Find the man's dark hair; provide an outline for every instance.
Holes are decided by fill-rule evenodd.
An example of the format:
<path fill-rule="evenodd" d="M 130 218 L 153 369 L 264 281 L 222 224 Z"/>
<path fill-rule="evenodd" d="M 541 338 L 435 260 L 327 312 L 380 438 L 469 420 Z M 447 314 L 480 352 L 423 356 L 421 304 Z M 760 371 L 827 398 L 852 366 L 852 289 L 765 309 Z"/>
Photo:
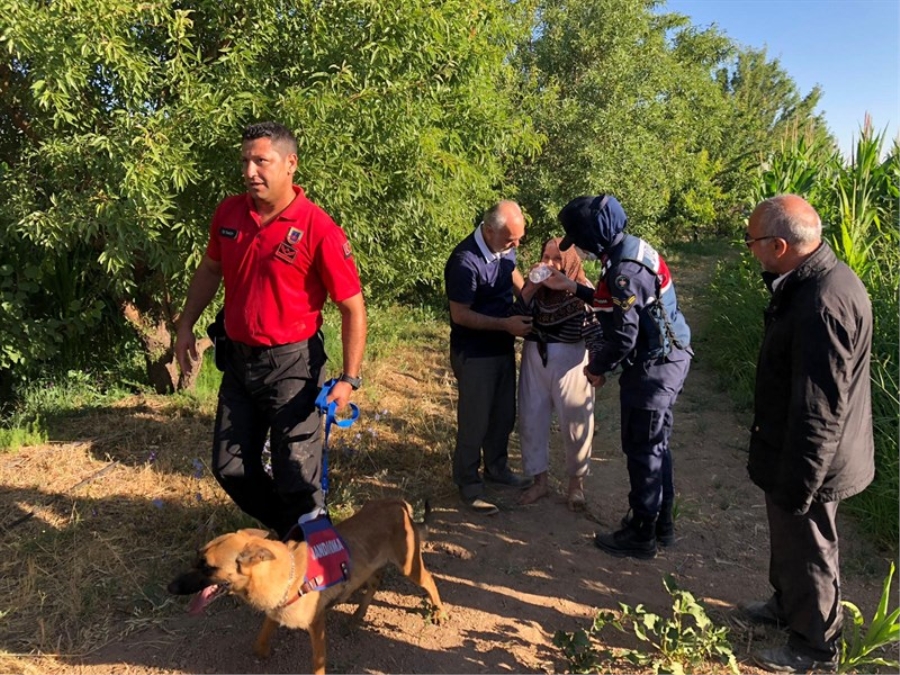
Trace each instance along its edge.
<path fill-rule="evenodd" d="M 261 138 L 270 138 L 273 145 L 277 146 L 285 154 L 297 154 L 298 151 L 296 138 L 290 130 L 277 122 L 267 121 L 248 125 L 244 130 L 242 136 L 242 141 L 249 141 Z"/>

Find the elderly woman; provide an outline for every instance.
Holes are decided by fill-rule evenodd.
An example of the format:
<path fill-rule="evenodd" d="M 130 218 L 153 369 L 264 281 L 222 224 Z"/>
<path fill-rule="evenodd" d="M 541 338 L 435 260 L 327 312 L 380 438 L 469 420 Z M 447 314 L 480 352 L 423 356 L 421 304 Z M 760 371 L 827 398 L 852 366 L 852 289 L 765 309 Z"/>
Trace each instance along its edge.
<path fill-rule="evenodd" d="M 518 424 L 524 473 L 534 477 L 534 483 L 520 495 L 519 504 L 531 504 L 549 495 L 548 475 L 551 417 L 554 409 L 558 417 L 566 459 L 568 482 L 567 506 L 573 511 L 583 510 L 585 503 L 583 479 L 588 474 L 594 426 L 594 391 L 583 372 L 588 360 L 588 348 L 600 339 L 599 328 L 589 307 L 581 300 L 565 291 L 556 291 L 544 286 L 541 278 L 546 267 L 561 271 L 579 284 L 588 284 L 579 256 L 574 248 L 564 251 L 559 248 L 560 238 L 552 238 L 543 244 L 541 262 L 530 271 L 514 311 L 533 317 L 532 333 L 526 336 L 523 349 L 518 396 Z"/>

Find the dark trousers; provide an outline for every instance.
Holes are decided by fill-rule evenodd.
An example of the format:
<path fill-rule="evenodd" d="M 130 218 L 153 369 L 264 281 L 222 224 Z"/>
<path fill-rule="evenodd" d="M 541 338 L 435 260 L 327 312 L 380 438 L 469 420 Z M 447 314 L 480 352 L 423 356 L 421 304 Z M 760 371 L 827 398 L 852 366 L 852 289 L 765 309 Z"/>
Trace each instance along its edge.
<path fill-rule="evenodd" d="M 839 567 L 839 553 L 836 517 L 839 502 L 813 503 L 806 514 L 794 515 L 780 508 L 766 494 L 766 505 L 770 534 L 770 564 L 769 575 L 777 610 L 785 619 L 790 629 L 789 645 L 795 650 L 817 660 L 827 661 L 836 658 L 838 639 L 841 633 L 842 619 Z"/>
<path fill-rule="evenodd" d="M 463 499 L 471 499 L 482 495 L 483 483 L 479 472 L 483 452 L 484 470 L 487 474 L 501 476 L 508 472 L 508 440 L 514 426 L 516 411 L 516 369 L 514 351 L 500 356 L 468 357 L 464 352 L 451 350 L 451 365 L 458 384 L 457 432 L 453 461 L 453 477 Z"/>
<path fill-rule="evenodd" d="M 674 422 L 673 408 L 689 371 L 690 359 L 685 358 L 675 361 L 663 359 L 635 364 L 625 369 L 620 378 L 621 436 L 623 451 L 626 455 L 630 484 L 629 505 L 636 517 L 645 520 L 656 520 L 663 503 L 669 505 L 674 502 L 674 470 L 669 444 Z"/>
<path fill-rule="evenodd" d="M 223 488 L 241 509 L 283 537 L 300 516 L 324 505 L 325 499 L 321 489 L 322 441 L 320 434 L 320 417 L 315 408 L 315 400 L 324 381 L 325 354 L 321 335 L 307 341 L 268 348 L 258 348 L 227 342 L 215 424 L 212 463 L 213 474 Z M 272 478 L 262 464 L 262 454 L 267 434 L 270 438 Z"/>

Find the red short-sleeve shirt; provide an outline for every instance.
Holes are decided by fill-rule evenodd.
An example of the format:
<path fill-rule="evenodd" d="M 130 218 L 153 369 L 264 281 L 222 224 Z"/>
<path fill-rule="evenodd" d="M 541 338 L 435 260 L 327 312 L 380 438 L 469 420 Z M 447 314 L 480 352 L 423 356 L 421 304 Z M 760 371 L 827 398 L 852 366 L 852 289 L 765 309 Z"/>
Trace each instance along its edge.
<path fill-rule="evenodd" d="M 221 262 L 224 280 L 226 331 L 230 339 L 254 346 L 273 346 L 305 340 L 313 336 L 322 324 L 321 311 L 327 296 L 337 303 L 362 292 L 359 276 L 345 232 L 320 208 L 307 199 L 299 186 L 292 186 L 297 197 L 278 217 L 263 227 L 251 197 L 247 194 L 232 196 L 220 203 L 213 217 L 206 254 L 213 260 Z"/>

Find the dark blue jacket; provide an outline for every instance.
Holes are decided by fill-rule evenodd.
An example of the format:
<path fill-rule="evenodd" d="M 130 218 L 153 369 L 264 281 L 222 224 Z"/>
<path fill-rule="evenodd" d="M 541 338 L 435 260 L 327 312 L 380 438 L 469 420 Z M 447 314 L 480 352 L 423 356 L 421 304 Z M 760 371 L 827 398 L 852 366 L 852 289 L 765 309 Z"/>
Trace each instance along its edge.
<path fill-rule="evenodd" d="M 669 360 L 682 360 L 691 358 L 690 343 L 691 335 L 689 327 L 678 306 L 674 283 L 665 260 L 645 240 L 622 233 L 602 256 L 604 270 L 593 298 L 593 304 L 601 324 L 604 340 L 602 349 L 593 355 L 588 367 L 592 374 L 602 374 L 613 370 L 620 365 L 624 366 L 665 357 Z"/>

